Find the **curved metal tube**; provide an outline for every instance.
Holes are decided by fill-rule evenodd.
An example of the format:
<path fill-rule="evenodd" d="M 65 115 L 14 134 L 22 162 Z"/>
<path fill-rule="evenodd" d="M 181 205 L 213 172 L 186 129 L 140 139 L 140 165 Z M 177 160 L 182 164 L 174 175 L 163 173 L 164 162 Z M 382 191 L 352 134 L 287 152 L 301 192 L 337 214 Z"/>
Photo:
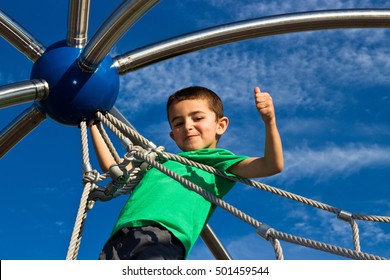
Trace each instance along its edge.
<path fill-rule="evenodd" d="M 132 1 L 128 0 L 123 2 L 117 8 L 107 19 L 98 30 L 88 43 L 80 55 L 79 62 L 79 67 L 86 72 L 93 73 L 108 53 L 116 43 L 131 26 L 150 9 L 160 1 L 158 0 L 134 0 Z"/>
<path fill-rule="evenodd" d="M 6 15 L 3 11 L 0 10 L 0 36 L 4 38 L 16 48 L 34 62 L 45 52 L 45 47 L 39 42 L 30 34 L 20 26 L 12 19 Z"/>
<path fill-rule="evenodd" d="M 173 38 L 138 49 L 123 54 L 114 58 L 114 66 L 117 67 L 119 74 L 124 74 L 169 58 L 175 57 L 183 54 L 224 44 L 255 38 L 287 33 L 317 30 L 343 28 L 371 28 L 390 27 L 390 10 L 337 10 L 333 11 L 326 11 L 310 12 L 281 15 L 242 21 L 219 26 L 202 30 Z"/>
<path fill-rule="evenodd" d="M 210 224 L 206 224 L 206 225 L 201 233 L 201 237 L 204 242 L 214 256 L 216 260 L 231 260 L 232 258 L 229 253 L 218 238 L 217 237 L 214 232 L 209 225 Z"/>
<path fill-rule="evenodd" d="M 0 159 L 14 146 L 19 142 L 28 134 L 35 128 L 46 118 L 45 114 L 34 105 L 24 111 L 18 116 L 6 127 L 0 132 Z"/>
<path fill-rule="evenodd" d="M 36 101 L 43 100 L 47 98 L 49 94 L 49 87 L 48 83 L 44 80 L 40 80 L 36 80 L 24 81 L 11 84 L 0 87 L 0 108 L 3 108 L 15 105 L 26 103 L 32 101 Z"/>
<path fill-rule="evenodd" d="M 68 22 L 67 45 L 71 47 L 81 48 L 85 46 L 87 42 L 88 34 L 89 13 L 90 9 L 90 0 L 70 0 L 69 5 Z"/>

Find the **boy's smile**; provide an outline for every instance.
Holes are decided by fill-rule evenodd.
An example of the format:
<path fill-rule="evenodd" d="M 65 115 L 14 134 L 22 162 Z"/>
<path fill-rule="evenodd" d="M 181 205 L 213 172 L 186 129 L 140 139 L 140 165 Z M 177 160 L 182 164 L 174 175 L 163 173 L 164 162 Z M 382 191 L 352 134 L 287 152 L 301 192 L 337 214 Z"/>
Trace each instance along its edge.
<path fill-rule="evenodd" d="M 170 133 L 171 138 L 173 139 L 181 150 L 186 151 L 196 150 L 204 148 L 216 148 L 219 137 L 226 131 L 228 120 L 225 116 L 219 120 L 216 119 L 216 115 L 209 107 L 208 101 L 204 99 L 188 99 L 190 100 L 185 100 L 172 104 L 169 109 L 168 114 L 169 122 L 172 130 Z"/>

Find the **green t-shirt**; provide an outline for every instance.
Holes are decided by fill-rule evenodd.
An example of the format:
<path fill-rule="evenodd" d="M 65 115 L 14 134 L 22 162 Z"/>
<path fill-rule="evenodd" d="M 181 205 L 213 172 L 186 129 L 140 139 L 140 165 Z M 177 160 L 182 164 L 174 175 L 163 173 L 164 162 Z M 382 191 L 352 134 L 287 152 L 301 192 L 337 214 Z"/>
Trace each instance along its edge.
<path fill-rule="evenodd" d="M 123 208 L 118 219 L 113 231 L 115 233 L 124 227 L 136 227 L 149 225 L 158 223 L 166 228 L 174 234 L 183 244 L 186 250 L 187 256 L 196 241 L 208 219 L 215 208 L 211 203 L 195 192 L 189 190 L 178 182 L 153 167 L 144 176 L 135 189 Z M 221 177 L 191 166 L 184 165 L 178 162 L 169 160 L 163 163 L 164 166 L 218 197 L 223 197 L 234 186 L 235 182 Z M 179 155 L 194 161 L 211 166 L 221 171 L 230 176 L 235 176 L 226 172 L 229 167 L 247 158 L 246 156 L 238 156 L 224 149 L 203 149 L 195 151 L 184 152 Z"/>

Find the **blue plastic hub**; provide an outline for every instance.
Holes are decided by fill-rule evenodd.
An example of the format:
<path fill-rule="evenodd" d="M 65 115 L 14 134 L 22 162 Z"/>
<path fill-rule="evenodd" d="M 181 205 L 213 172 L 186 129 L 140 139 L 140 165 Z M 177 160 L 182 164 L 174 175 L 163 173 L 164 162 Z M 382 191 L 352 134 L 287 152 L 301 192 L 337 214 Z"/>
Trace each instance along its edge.
<path fill-rule="evenodd" d="M 82 71 L 77 64 L 77 59 L 82 50 L 80 49 L 67 46 L 65 40 L 51 45 L 46 51 L 34 64 L 31 73 L 31 79 L 43 79 L 47 81 L 49 85 L 49 97 L 45 100 L 37 102 L 39 106 L 49 117 L 62 124 L 77 126 L 82 119 L 90 120 L 94 118 L 96 111 L 107 111 L 112 108 L 117 98 L 119 90 L 119 75 L 116 68 L 112 67 L 113 61 L 110 57 L 106 57 L 99 66 L 95 73 L 87 73 Z"/>

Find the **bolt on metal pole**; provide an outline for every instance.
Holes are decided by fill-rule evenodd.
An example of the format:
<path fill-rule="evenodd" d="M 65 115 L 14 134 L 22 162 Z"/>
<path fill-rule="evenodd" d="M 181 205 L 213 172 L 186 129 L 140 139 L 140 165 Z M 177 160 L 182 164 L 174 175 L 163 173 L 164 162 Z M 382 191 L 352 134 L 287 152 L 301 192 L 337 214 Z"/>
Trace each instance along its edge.
<path fill-rule="evenodd" d="M 31 106 L 14 119 L 11 123 L 0 132 L 0 159 L 12 148 L 34 129 L 46 118 L 45 114 L 35 106 Z"/>
<path fill-rule="evenodd" d="M 8 85 L 0 86 L 0 109 L 11 106 L 26 103 L 32 101 L 38 101 L 43 100 L 47 98 L 49 94 L 49 86 L 47 82 L 41 79 L 33 79 L 35 80 L 25 81 L 14 83 Z"/>
<path fill-rule="evenodd" d="M 87 44 L 81 54 L 78 63 L 80 68 L 85 72 L 92 73 L 96 71 L 100 64 L 112 48 L 117 42 L 136 21 L 141 17 L 150 9 L 160 1 L 158 0 L 134 0 L 132 1 L 128 0 L 122 2 L 112 14 L 106 20 Z"/>
<path fill-rule="evenodd" d="M 69 5 L 68 22 L 67 45 L 71 47 L 82 48 L 86 45 L 88 37 L 89 12 L 90 10 L 90 0 L 70 0 Z"/>
<path fill-rule="evenodd" d="M 2 37 L 10 43 L 21 52 L 25 55 L 32 61 L 34 62 L 40 58 L 45 51 L 45 47 L 39 42 L 30 34 L 22 27 L 12 19 L 6 15 L 3 11 L 0 10 L 0 36 Z"/>

